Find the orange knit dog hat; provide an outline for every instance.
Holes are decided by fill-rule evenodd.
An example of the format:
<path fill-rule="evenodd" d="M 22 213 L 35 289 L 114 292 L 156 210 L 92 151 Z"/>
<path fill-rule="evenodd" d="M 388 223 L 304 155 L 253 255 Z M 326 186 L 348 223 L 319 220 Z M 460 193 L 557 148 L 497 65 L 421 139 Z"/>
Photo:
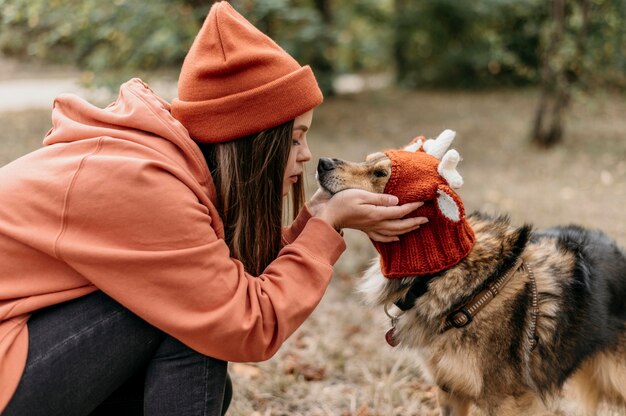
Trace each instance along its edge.
<path fill-rule="evenodd" d="M 400 205 L 409 202 L 424 201 L 424 205 L 409 215 L 409 217 L 424 216 L 430 221 L 418 229 L 400 236 L 400 241 L 385 243 L 373 242 L 380 255 L 381 269 L 384 276 L 390 278 L 410 277 L 437 273 L 455 265 L 468 255 L 475 242 L 475 234 L 466 220 L 462 201 L 452 188 L 459 188 L 462 184 L 462 179 L 455 168 L 461 157 L 455 150 L 446 151 L 456 134 L 448 129 L 435 140 L 429 140 L 424 143 L 420 136 L 412 144 L 401 150 L 391 150 L 384 152 L 392 161 L 391 175 L 385 189 L 385 193 L 398 196 Z"/>
<path fill-rule="evenodd" d="M 228 2 L 222 1 L 212 6 L 184 61 L 178 81 L 178 98 L 173 100 L 171 106 L 172 115 L 185 126 L 194 140 L 207 143 L 225 142 L 283 124 L 321 104 L 323 97 L 310 66 L 302 66 L 284 50 L 232 8 Z"/>

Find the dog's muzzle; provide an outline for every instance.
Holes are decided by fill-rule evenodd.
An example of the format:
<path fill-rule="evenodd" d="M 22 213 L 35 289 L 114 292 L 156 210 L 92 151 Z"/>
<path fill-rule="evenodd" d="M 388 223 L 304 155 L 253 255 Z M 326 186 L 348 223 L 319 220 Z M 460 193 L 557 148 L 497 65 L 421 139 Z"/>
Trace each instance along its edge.
<path fill-rule="evenodd" d="M 336 181 L 334 176 L 335 174 L 336 167 L 344 162 L 338 159 L 323 157 L 319 159 L 317 168 L 316 177 L 320 186 L 330 193 L 333 194 L 338 191 L 333 191 L 334 185 Z"/>
<path fill-rule="evenodd" d="M 338 159 L 334 159 L 323 157 L 321 158 L 320 158 L 318 163 L 317 170 L 318 175 L 322 175 L 326 173 L 327 172 L 334 170 L 339 163 L 340 162 Z"/>

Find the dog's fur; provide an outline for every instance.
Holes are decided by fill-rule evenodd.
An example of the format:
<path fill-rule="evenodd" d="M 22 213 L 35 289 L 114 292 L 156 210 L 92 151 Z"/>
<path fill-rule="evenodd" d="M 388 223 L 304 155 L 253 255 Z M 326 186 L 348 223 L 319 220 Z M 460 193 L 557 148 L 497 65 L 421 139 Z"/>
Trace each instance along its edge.
<path fill-rule="evenodd" d="M 601 232 L 570 225 L 537 232 L 527 225 L 519 228 L 511 226 L 507 218 L 474 213 L 467 218 L 477 237 L 475 246 L 466 258 L 452 268 L 428 277 L 419 277 L 424 293 L 416 301 L 414 306 L 399 317 L 394 338 L 403 346 L 413 349 L 427 378 L 439 387 L 439 404 L 443 415 L 467 415 L 472 403 L 490 415 L 530 415 L 551 414 L 565 382 L 571 385 L 583 414 L 594 415 L 600 402 L 604 400 L 623 407 L 626 402 L 626 252 Z M 374 153 L 361 164 L 334 159 L 321 159 L 318 168 L 319 185 L 332 194 L 348 188 L 357 188 L 382 193 L 391 171 L 391 162 L 384 153 Z M 529 340 L 532 292 L 528 273 L 520 268 L 496 297 L 465 327 L 442 331 L 446 317 L 511 268 L 519 257 L 533 270 L 538 291 L 537 345 L 533 350 Z M 364 277 L 361 290 L 371 305 L 390 305 L 404 298 L 414 282 L 414 278 L 386 279 L 381 275 L 379 262 L 375 261 Z"/>

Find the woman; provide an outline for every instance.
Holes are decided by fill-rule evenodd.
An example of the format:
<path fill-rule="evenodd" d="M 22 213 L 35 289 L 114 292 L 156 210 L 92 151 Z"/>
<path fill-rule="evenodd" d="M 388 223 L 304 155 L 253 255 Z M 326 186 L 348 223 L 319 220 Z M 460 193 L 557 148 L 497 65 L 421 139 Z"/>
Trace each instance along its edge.
<path fill-rule="evenodd" d="M 303 207 L 302 168 L 311 157 L 306 140 L 314 109 L 323 99 L 311 70 L 300 65 L 223 1 L 213 5 L 182 66 L 179 82 L 179 97 L 169 105 L 137 78 L 122 85 L 118 101 L 101 110 L 72 95 L 61 95 L 54 103 L 53 126 L 44 139 L 44 147 L 0 169 L 0 315 L 0 407 L 5 415 L 71 415 L 132 413 L 154 415 L 223 415 L 231 398 L 225 362 L 268 360 L 320 302 L 332 274 L 332 267 L 345 247 L 340 228 L 359 228 L 378 241 L 388 241 L 419 226 L 425 219 L 401 219 L 419 204 L 396 206 L 397 198 L 347 190 L 330 198 L 319 192 Z M 298 213 L 291 227 L 281 232 L 283 199 L 291 190 L 293 211 Z"/>

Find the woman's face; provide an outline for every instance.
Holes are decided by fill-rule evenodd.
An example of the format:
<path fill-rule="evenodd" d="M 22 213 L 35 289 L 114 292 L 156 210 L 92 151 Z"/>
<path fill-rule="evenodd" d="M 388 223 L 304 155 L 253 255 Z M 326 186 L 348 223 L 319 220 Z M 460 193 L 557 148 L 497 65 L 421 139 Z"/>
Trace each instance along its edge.
<path fill-rule="evenodd" d="M 288 194 L 293 184 L 300 180 L 303 170 L 304 163 L 310 161 L 312 156 L 307 143 L 307 133 L 311 125 L 313 114 L 313 109 L 295 118 L 292 134 L 292 146 L 285 170 L 283 181 L 283 197 Z"/>

